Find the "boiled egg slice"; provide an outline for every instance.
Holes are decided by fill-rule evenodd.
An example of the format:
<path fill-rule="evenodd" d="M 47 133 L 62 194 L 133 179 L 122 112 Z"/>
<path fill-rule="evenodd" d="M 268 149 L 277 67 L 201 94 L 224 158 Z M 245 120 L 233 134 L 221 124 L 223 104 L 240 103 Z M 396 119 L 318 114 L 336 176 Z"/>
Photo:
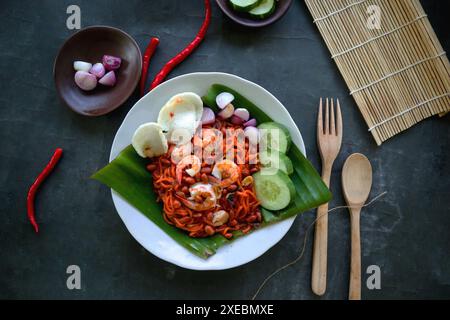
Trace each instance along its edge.
<path fill-rule="evenodd" d="M 191 140 L 197 129 L 201 123 L 201 119 L 203 112 L 203 103 L 201 99 L 197 94 L 190 92 L 184 92 L 186 93 L 181 93 L 174 96 L 166 103 L 160 111 L 158 119 L 158 123 L 163 129 L 163 130 L 167 135 L 168 141 L 178 145 L 186 143 Z"/>
<path fill-rule="evenodd" d="M 132 145 L 136 151 L 140 156 L 144 158 L 149 157 L 149 158 L 165 154 L 168 149 L 168 143 L 162 128 L 158 123 L 150 122 L 142 125 L 136 130 L 132 138 Z"/>

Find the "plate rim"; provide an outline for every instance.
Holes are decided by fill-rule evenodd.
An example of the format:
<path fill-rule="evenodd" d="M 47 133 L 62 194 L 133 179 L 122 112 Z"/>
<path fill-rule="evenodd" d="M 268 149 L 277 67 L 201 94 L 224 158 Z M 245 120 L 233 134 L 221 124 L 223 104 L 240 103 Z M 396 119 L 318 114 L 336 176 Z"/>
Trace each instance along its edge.
<path fill-rule="evenodd" d="M 242 81 L 263 91 L 276 101 L 287 114 L 288 118 L 298 131 L 300 145 L 297 146 L 306 158 L 306 149 L 302 135 L 300 130 L 287 109 L 272 93 L 263 87 L 251 81 L 236 75 L 222 72 L 193 72 L 191 73 L 183 74 L 170 79 L 164 82 L 154 89 L 139 99 L 127 113 L 116 132 L 111 147 L 109 158 L 110 163 L 117 155 L 114 150 L 114 146 L 119 138 L 118 135 L 127 119 L 139 102 L 154 91 L 171 85 L 171 83 L 184 78 L 195 76 L 223 76 L 233 78 L 238 81 Z M 298 214 L 284 221 L 290 223 L 285 233 L 284 233 L 262 252 L 256 256 L 252 257 L 250 260 L 240 261 L 238 263 L 222 266 L 204 266 L 200 265 L 196 266 L 188 265 L 176 259 L 169 257 L 162 257 L 159 255 L 157 250 L 153 250 L 143 245 L 133 233 L 131 229 L 121 215 L 118 209 L 118 205 L 116 202 L 119 198 L 126 202 L 118 193 L 111 189 L 112 200 L 117 213 L 128 231 L 134 239 L 141 246 L 153 255 L 162 260 L 186 269 L 200 271 L 225 270 L 235 268 L 251 262 L 257 259 L 267 252 L 284 238 L 291 228 Z M 196 256 L 184 248 L 182 248 L 194 256 Z M 251 233 L 248 237 L 252 237 Z"/>

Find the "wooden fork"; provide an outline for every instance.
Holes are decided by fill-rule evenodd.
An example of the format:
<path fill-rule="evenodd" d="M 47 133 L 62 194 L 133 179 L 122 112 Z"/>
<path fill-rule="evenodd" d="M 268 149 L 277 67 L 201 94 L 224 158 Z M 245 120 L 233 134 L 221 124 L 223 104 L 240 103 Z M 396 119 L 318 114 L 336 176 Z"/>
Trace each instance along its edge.
<path fill-rule="evenodd" d="M 337 99 L 336 118 L 335 120 L 334 100 L 331 97 L 331 107 L 330 109 L 328 97 L 326 100 L 325 117 L 325 121 L 323 121 L 322 98 L 320 98 L 320 102 L 319 109 L 317 127 L 317 141 L 322 161 L 322 178 L 325 184 L 329 187 L 330 183 L 330 178 L 333 164 L 340 150 L 343 130 L 342 125 L 342 119 L 339 101 Z M 327 264 L 328 218 L 328 203 L 320 206 L 317 211 L 317 218 L 315 228 L 312 271 L 312 279 L 311 284 L 313 292 L 318 295 L 322 295 L 326 292 L 327 270 Z"/>

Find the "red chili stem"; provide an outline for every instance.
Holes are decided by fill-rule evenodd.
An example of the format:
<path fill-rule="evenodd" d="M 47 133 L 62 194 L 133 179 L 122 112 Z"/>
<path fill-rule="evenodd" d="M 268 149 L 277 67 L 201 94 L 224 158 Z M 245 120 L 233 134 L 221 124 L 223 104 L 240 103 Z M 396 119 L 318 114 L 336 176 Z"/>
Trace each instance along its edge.
<path fill-rule="evenodd" d="M 152 37 L 146 49 L 143 57 L 142 70 L 140 82 L 140 92 L 141 98 L 145 93 L 145 87 L 150 61 L 158 46 L 160 42 L 158 38 L 154 37 Z"/>
<path fill-rule="evenodd" d="M 160 84 L 175 67 L 183 61 L 197 48 L 204 38 L 205 36 L 211 20 L 211 8 L 209 0 L 205 0 L 205 18 L 203 23 L 198 33 L 192 42 L 184 49 L 174 57 L 165 64 L 165 65 L 156 76 L 152 82 L 150 89 L 151 90 Z"/>
<path fill-rule="evenodd" d="M 31 186 L 28 192 L 27 199 L 27 209 L 28 217 L 31 223 L 34 228 L 37 234 L 39 230 L 35 217 L 35 213 L 34 202 L 36 194 L 40 186 L 51 172 L 52 172 L 54 168 L 59 161 L 62 155 L 63 151 L 61 148 L 57 148 L 54 153 L 50 161 L 39 175 Z"/>

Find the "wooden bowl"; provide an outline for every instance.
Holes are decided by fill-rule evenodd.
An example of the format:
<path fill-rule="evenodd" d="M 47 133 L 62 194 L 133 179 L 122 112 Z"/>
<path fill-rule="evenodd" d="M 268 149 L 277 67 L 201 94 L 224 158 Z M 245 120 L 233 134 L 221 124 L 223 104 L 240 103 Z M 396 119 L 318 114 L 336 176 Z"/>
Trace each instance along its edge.
<path fill-rule="evenodd" d="M 237 23 L 244 26 L 251 27 L 263 27 L 271 24 L 279 20 L 287 11 L 292 3 L 292 0 L 279 0 L 276 8 L 274 13 L 265 19 L 260 20 L 251 18 L 248 14 L 235 11 L 229 3 L 229 0 L 216 0 L 217 4 L 226 15 L 231 19 Z"/>
<path fill-rule="evenodd" d="M 80 114 L 88 116 L 99 116 L 110 112 L 124 103 L 134 91 L 139 82 L 142 66 L 142 61 L 140 49 L 134 39 L 126 33 L 116 28 L 105 26 L 93 26 L 82 29 L 69 38 L 62 46 L 55 60 L 53 73 L 57 91 L 64 103 L 74 111 Z M 117 81 L 115 87 L 105 87 L 99 84 L 93 91 L 83 91 L 75 84 L 73 62 L 79 60 L 94 63 L 101 62 L 104 54 L 122 57 L 121 67 L 116 71 Z"/>

